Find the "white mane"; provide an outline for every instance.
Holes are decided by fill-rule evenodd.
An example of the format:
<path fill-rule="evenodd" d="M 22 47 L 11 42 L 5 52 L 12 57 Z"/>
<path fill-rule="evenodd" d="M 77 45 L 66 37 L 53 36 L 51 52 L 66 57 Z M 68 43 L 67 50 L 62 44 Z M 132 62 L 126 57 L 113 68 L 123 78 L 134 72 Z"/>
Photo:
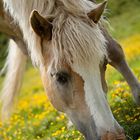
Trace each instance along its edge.
<path fill-rule="evenodd" d="M 96 4 L 93 3 L 87 0 L 34 0 L 4 0 L 5 6 L 6 8 L 10 13 L 14 19 L 19 25 L 23 33 L 24 38 L 28 45 L 28 51 L 30 52 L 32 61 L 35 64 L 39 66 L 43 63 L 43 59 L 41 51 L 40 37 L 37 36 L 32 30 L 29 21 L 30 16 L 31 12 L 35 9 L 42 15 L 45 17 L 50 16 L 54 16 L 54 18 L 57 14 L 59 17 L 53 24 L 54 24 L 54 36 L 53 41 L 54 45 L 58 44 L 56 48 L 60 47 L 65 46 L 64 50 L 61 54 L 60 50 L 56 49 L 55 52 L 56 60 L 58 60 L 62 55 L 65 51 L 64 55 L 68 56 L 68 52 L 72 52 L 70 53 L 73 54 L 73 59 L 77 61 L 77 56 L 81 56 L 79 57 L 86 59 L 87 55 L 90 59 L 93 54 L 101 54 L 98 52 L 105 52 L 104 48 L 105 42 L 105 40 L 101 32 L 97 26 L 90 23 L 92 27 L 88 26 L 78 18 L 76 17 L 84 17 L 86 21 L 88 18 L 86 20 L 86 14 L 92 9 L 96 7 Z M 65 28 L 63 28 L 63 34 L 61 34 L 61 38 L 59 37 L 60 35 L 57 31 L 63 26 L 61 25 L 65 20 Z M 71 16 L 65 18 L 64 12 L 60 14 L 60 9 L 62 9 L 66 13 L 70 15 Z M 69 39 L 65 43 L 65 38 Z M 94 58 L 98 58 L 95 55 Z"/>

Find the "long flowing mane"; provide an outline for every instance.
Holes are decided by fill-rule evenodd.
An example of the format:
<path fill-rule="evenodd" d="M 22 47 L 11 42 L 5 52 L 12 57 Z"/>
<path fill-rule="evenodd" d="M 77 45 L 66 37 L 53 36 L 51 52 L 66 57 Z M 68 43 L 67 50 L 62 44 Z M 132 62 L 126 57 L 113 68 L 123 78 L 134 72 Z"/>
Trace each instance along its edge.
<path fill-rule="evenodd" d="M 42 53 L 41 52 L 40 39 L 32 30 L 29 23 L 29 18 L 32 11 L 32 10 L 36 9 L 41 14 L 45 17 L 54 17 L 54 23 L 53 21 L 54 28 L 52 40 L 53 45 L 57 47 L 54 47 L 54 53 L 56 64 L 62 56 L 67 56 L 67 60 L 69 64 L 72 60 L 71 59 L 71 53 L 73 56 L 73 61 L 78 59 L 78 60 L 82 61 L 87 59 L 91 59 L 91 55 L 98 59 L 98 57 L 104 56 L 103 51 L 105 54 L 105 40 L 99 28 L 90 21 L 87 17 L 87 13 L 92 9 L 96 7 L 96 4 L 93 3 L 87 0 L 76 0 L 78 1 L 72 0 L 35 0 L 37 1 L 31 0 L 4 0 L 5 6 L 20 27 L 23 32 L 24 38 L 28 45 L 28 50 L 31 55 L 31 56 L 33 63 L 39 66 L 43 63 Z M 91 24 L 91 28 L 89 25 L 87 24 Z M 63 46 L 64 48 L 62 53 L 62 50 Z"/>

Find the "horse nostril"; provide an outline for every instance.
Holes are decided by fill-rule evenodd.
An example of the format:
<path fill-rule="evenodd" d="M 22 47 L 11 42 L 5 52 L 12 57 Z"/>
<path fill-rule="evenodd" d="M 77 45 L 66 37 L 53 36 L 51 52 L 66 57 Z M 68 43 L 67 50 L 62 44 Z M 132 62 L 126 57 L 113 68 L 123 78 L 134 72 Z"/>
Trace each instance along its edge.
<path fill-rule="evenodd" d="M 60 72 L 56 73 L 56 78 L 57 82 L 58 82 L 63 85 L 67 83 L 68 83 L 68 82 L 70 78 L 69 74 L 66 72 Z"/>

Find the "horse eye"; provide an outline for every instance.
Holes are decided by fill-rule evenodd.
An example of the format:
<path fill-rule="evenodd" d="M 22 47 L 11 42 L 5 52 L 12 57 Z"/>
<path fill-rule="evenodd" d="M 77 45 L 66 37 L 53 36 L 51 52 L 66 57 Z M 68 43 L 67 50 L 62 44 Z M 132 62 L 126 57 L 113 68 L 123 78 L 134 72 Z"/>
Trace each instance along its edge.
<path fill-rule="evenodd" d="M 56 74 L 56 78 L 57 82 L 58 82 L 62 85 L 63 85 L 67 83 L 68 83 L 69 79 L 70 79 L 70 75 L 66 72 L 59 72 L 57 73 Z"/>

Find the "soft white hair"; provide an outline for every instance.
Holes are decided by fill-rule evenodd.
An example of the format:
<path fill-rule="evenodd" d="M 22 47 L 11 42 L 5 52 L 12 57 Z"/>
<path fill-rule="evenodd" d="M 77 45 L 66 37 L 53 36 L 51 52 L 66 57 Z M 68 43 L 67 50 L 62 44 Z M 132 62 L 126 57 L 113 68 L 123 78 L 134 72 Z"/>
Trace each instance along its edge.
<path fill-rule="evenodd" d="M 22 80 L 25 68 L 27 57 L 21 50 L 19 47 L 22 45 L 20 42 L 16 42 L 19 44 L 17 44 L 12 40 L 10 40 L 9 45 L 9 51 L 6 63 L 6 68 L 7 72 L 6 77 L 4 82 L 4 86 L 2 91 L 0 99 L 2 102 L 2 114 L 3 120 L 7 119 L 9 117 L 12 110 L 13 102 L 15 98 L 15 97 L 19 92 L 22 82 Z"/>
<path fill-rule="evenodd" d="M 63 61 L 60 60 L 65 59 L 66 62 L 72 66 L 74 64 L 72 63 L 77 63 L 77 65 L 85 64 L 98 63 L 103 60 L 104 57 L 107 56 L 106 47 L 106 41 L 101 31 L 98 26 L 98 25 L 95 24 L 87 18 L 86 17 L 82 18 L 78 18 L 72 17 L 74 16 L 70 14 L 66 19 L 64 11 L 63 11 L 58 19 L 54 19 L 56 20 L 53 25 L 54 27 L 54 29 L 52 37 L 52 44 L 53 56 L 55 64 L 56 65 L 57 65 Z"/>
<path fill-rule="evenodd" d="M 59 24 L 60 26 L 56 26 L 61 29 L 61 24 L 64 20 L 67 20 L 64 31 L 64 33 L 70 40 L 69 41 L 72 41 L 72 37 L 71 39 L 69 38 L 73 36 L 69 30 L 69 29 L 73 28 L 73 31 L 75 31 L 75 34 L 73 38 L 77 39 L 80 42 L 80 37 L 77 36 L 80 32 L 77 30 L 82 29 L 81 33 L 85 33 L 86 40 L 85 41 L 90 43 L 94 43 L 95 45 L 94 41 L 90 41 L 95 37 L 89 37 L 93 35 L 98 39 L 96 42 L 100 41 L 104 42 L 104 38 L 103 37 L 99 37 L 98 33 L 100 33 L 99 28 L 95 27 L 91 32 L 91 28 L 83 22 L 81 24 L 80 18 L 78 19 L 76 18 L 81 16 L 86 17 L 86 15 L 89 11 L 97 6 L 97 5 L 87 0 L 76 0 L 78 1 L 72 0 L 23 0 L 4 0 L 5 7 L 10 13 L 14 19 L 19 25 L 22 31 L 23 31 L 23 35 L 25 40 L 28 44 L 28 51 L 30 52 L 32 61 L 35 65 L 39 66 L 43 63 L 43 59 L 41 51 L 40 37 L 35 34 L 32 29 L 30 25 L 29 20 L 31 12 L 35 9 L 43 16 L 46 17 L 51 16 L 56 17 L 61 9 L 70 15 L 69 18 L 61 20 L 62 14 L 60 15 L 59 16 L 58 20 L 55 20 L 57 24 Z M 73 25 L 78 24 L 76 28 L 78 29 L 74 29 L 75 27 Z M 73 42 L 72 45 L 77 42 Z M 81 42 L 81 43 L 85 43 L 86 42 Z M 82 45 L 85 46 L 86 44 Z M 64 35 L 61 36 L 64 37 Z M 89 34 L 91 33 L 92 35 Z"/>

